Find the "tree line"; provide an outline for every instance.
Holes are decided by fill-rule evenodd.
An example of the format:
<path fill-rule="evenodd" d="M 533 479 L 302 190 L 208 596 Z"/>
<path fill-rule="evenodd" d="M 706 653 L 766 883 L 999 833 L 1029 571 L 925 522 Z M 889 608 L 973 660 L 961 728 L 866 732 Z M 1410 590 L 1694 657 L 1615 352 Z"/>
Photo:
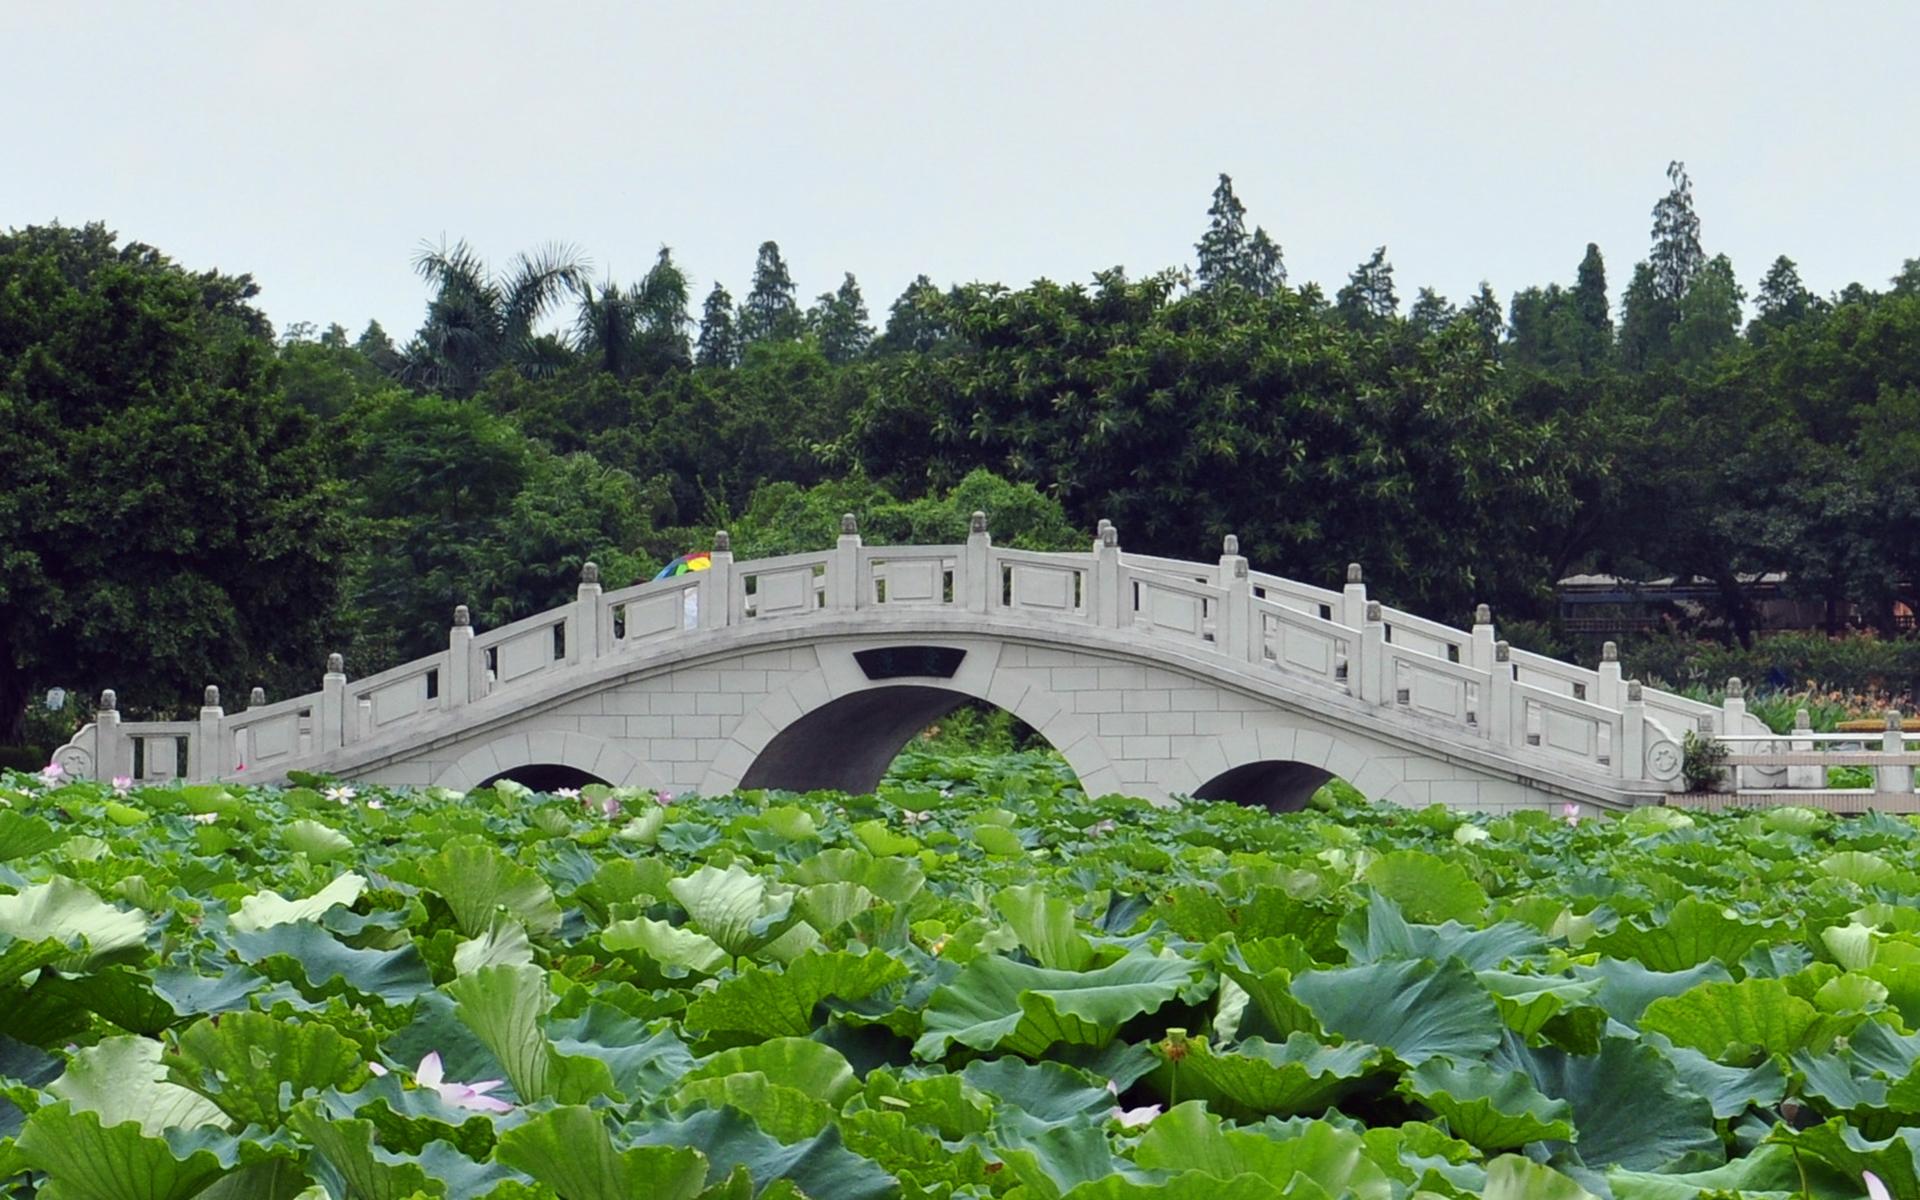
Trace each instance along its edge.
<path fill-rule="evenodd" d="M 1711 579 L 1725 636 L 1744 641 L 1753 623 L 1746 581 L 1768 571 L 1826 605 L 1833 628 L 1860 623 L 1890 634 L 1920 595 L 1920 261 L 1908 260 L 1887 285 L 1814 296 L 1782 255 L 1747 296 L 1728 257 L 1708 254 L 1690 177 L 1676 162 L 1616 309 L 1600 247 L 1569 255 L 1570 277 L 1500 296 L 1486 283 L 1460 304 L 1424 286 L 1403 303 L 1386 246 L 1372 250 L 1334 292 L 1288 278 L 1283 249 L 1219 176 L 1191 266 L 1136 276 L 1116 266 L 1079 283 L 909 285 L 876 324 L 853 275 L 805 306 L 776 243 L 763 243 L 740 301 L 715 282 L 695 309 L 690 279 L 666 248 L 636 283 L 596 278 L 583 255 L 560 245 L 524 253 L 496 271 L 465 243 L 424 247 L 414 260 L 429 293 L 421 326 L 401 343 L 378 326 L 271 329 L 248 276 L 192 272 L 97 225 L 33 227 L 0 239 L 0 744 L 23 738 L 28 697 L 55 683 L 86 694 L 113 685 L 134 705 L 171 706 L 209 680 L 305 689 L 329 649 L 362 674 L 440 645 L 454 603 L 492 624 L 564 600 L 588 557 L 618 586 L 729 526 L 742 553 L 827 544 L 846 510 L 875 538 L 959 537 L 971 507 L 993 511 L 996 536 L 1035 546 L 1079 546 L 1102 517 L 1136 550 L 1206 558 L 1229 532 L 1263 569 L 1330 583 L 1357 560 L 1380 595 L 1456 622 L 1487 601 L 1507 620 L 1550 617 L 1553 581 L 1576 570 Z"/>

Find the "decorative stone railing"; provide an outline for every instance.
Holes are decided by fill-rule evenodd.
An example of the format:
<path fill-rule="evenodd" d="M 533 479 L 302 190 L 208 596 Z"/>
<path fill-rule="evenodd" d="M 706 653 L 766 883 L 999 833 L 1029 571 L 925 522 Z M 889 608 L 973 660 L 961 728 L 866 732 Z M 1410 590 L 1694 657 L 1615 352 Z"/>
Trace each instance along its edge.
<path fill-rule="evenodd" d="M 1103 520 L 1089 552 L 1042 553 L 995 547 L 978 512 L 964 544 L 866 547 L 848 516 L 833 550 L 735 562 L 726 532 L 715 534 L 710 570 L 603 592 L 595 564 L 585 564 L 574 602 L 484 633 L 475 633 L 465 605 L 456 608 L 447 649 L 363 679 L 350 679 L 338 654 L 331 656 L 319 691 L 270 704 L 256 687 L 246 709 L 228 714 L 211 686 L 194 722 L 122 722 L 107 691 L 95 720 L 55 755 L 69 773 L 103 779 L 210 779 L 324 767 L 344 748 L 397 734 L 590 662 L 643 654 L 665 642 L 719 629 L 904 610 L 1023 622 L 1040 632 L 1078 625 L 1125 631 L 1216 660 L 1234 671 L 1268 672 L 1342 693 L 1420 729 L 1474 740 L 1515 761 L 1605 777 L 1627 791 L 1677 791 L 1684 730 L 1765 731 L 1741 711 L 1711 706 L 1625 681 L 1611 643 L 1597 671 L 1517 650 L 1498 640 L 1488 607 L 1480 606 L 1470 629 L 1458 629 L 1370 600 L 1357 564 L 1337 591 L 1250 570 L 1230 535 L 1217 562 L 1200 563 L 1124 553 L 1113 525 Z"/>

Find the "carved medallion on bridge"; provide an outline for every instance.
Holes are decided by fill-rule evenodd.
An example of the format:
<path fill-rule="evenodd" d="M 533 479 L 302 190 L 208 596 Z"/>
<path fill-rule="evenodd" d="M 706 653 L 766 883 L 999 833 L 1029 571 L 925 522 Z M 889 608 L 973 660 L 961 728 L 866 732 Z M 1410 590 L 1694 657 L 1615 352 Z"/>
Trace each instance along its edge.
<path fill-rule="evenodd" d="M 1671 741 L 1662 739 L 1651 743 L 1646 750 L 1646 769 L 1649 778 L 1660 781 L 1669 781 L 1679 776 L 1683 758 L 1681 748 Z"/>

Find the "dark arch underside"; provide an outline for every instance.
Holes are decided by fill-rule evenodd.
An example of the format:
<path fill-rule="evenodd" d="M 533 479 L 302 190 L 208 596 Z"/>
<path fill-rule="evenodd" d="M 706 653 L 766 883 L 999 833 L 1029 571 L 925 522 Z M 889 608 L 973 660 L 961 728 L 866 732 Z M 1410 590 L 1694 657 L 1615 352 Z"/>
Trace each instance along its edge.
<path fill-rule="evenodd" d="M 799 719 L 771 739 L 741 780 L 741 789 L 836 790 L 854 794 L 872 793 L 894 759 L 912 737 L 969 700 L 965 693 L 918 685 L 897 685 L 861 691 L 833 700 Z"/>
<path fill-rule="evenodd" d="M 563 787 L 578 788 L 589 784 L 609 782 L 580 769 L 560 764 L 528 764 L 498 773 L 486 779 L 480 786 L 490 786 L 505 778 L 539 792 L 550 792 Z"/>
<path fill-rule="evenodd" d="M 1210 779 L 1192 793 L 1195 799 L 1225 800 L 1249 806 L 1261 807 L 1274 812 L 1294 812 L 1304 808 L 1313 794 L 1333 777 L 1332 772 L 1300 762 L 1276 760 L 1262 760 L 1235 767 Z"/>

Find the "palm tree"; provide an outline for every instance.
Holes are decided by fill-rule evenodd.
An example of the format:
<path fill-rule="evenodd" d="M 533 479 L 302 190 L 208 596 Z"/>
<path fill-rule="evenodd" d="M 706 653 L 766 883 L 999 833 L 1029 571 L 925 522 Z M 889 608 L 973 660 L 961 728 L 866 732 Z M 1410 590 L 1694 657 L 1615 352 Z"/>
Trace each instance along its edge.
<path fill-rule="evenodd" d="M 687 310 L 689 291 L 687 277 L 672 260 L 669 247 L 662 247 L 655 263 L 639 283 L 624 289 L 611 281 L 601 284 L 597 293 L 590 288 L 581 292 L 571 345 L 576 352 L 595 361 L 600 368 L 623 380 L 641 372 L 655 373 L 692 363 L 687 334 L 691 322 Z"/>
<path fill-rule="evenodd" d="M 425 322 L 406 349 L 402 375 L 408 382 L 456 396 L 471 395 L 489 373 L 506 366 L 536 378 L 565 367 L 570 355 L 560 339 L 537 333 L 535 327 L 566 292 L 583 293 L 590 262 L 573 247 L 557 243 L 516 256 L 504 273 L 493 274 L 464 240 L 448 245 L 423 244 L 412 260 L 416 271 L 435 288 Z"/>

